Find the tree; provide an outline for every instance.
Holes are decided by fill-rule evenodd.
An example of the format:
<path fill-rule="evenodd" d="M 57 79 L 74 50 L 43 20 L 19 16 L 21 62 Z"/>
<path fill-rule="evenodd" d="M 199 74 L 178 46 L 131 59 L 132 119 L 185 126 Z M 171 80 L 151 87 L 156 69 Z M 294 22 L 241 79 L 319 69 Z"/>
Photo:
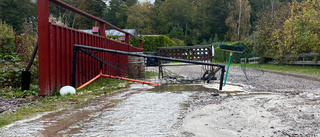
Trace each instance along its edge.
<path fill-rule="evenodd" d="M 128 5 L 132 6 L 133 5 L 138 2 L 135 0 L 110 0 L 109 3 L 108 7 L 105 10 L 103 17 L 103 19 L 118 27 L 122 28 L 126 28 L 127 24 L 126 25 L 127 17 L 127 11 L 129 7 Z"/>
<path fill-rule="evenodd" d="M 189 0 L 167 0 L 161 4 L 159 15 L 160 21 L 163 25 L 162 29 L 163 29 L 162 33 L 168 33 L 170 28 L 172 29 L 173 27 L 178 26 L 183 26 L 185 35 L 187 35 L 188 30 L 188 26 L 192 21 L 193 18 L 195 14 L 195 7 L 191 1 Z"/>
<path fill-rule="evenodd" d="M 174 38 L 179 39 L 183 39 L 183 35 L 184 37 L 183 33 L 183 29 L 182 28 L 178 26 L 179 27 L 174 27 L 170 33 L 169 32 L 168 37 L 172 38 L 170 39 Z"/>
<path fill-rule="evenodd" d="M 14 51 L 15 50 L 14 35 L 13 27 L 7 24 L 0 20 L 0 57 L 4 56 L 2 55 L 7 55 Z"/>
<path fill-rule="evenodd" d="M 233 4 L 229 3 L 228 6 L 229 10 L 229 14 L 226 20 L 226 24 L 228 25 L 230 29 L 229 31 L 230 39 L 233 41 L 237 41 L 248 37 L 250 29 L 251 29 L 250 18 L 251 7 L 248 0 L 235 0 L 235 3 Z"/>
<path fill-rule="evenodd" d="M 117 12 L 119 5 L 120 7 L 121 1 L 119 0 L 110 0 L 109 3 L 108 7 L 105 10 L 103 17 L 103 19 L 116 26 L 117 26 L 116 12 Z"/>
<path fill-rule="evenodd" d="M 134 5 L 137 4 L 138 0 L 123 0 L 124 4 L 125 4 L 129 7 Z"/>
<path fill-rule="evenodd" d="M 36 4 L 32 2 L 29 0 L 0 0 L 0 18 L 1 20 L 6 22 L 9 25 L 13 26 L 14 32 L 15 30 L 17 34 L 22 33 L 23 29 L 22 24 L 25 22 L 31 23 L 35 23 L 37 14 L 36 11 Z"/>
<path fill-rule="evenodd" d="M 196 9 L 196 14 L 193 25 L 194 29 L 195 29 L 200 32 L 200 38 L 199 36 L 200 41 L 212 39 L 215 37 L 214 34 L 217 34 L 220 39 L 223 39 L 223 37 L 226 33 L 228 29 L 228 28 L 225 23 L 226 18 L 228 14 L 228 9 L 227 4 L 229 0 L 197 0 L 195 1 Z"/>
<path fill-rule="evenodd" d="M 261 17 L 261 19 L 256 22 L 256 30 L 253 35 L 256 35 L 255 46 L 256 51 L 259 55 L 261 57 L 265 57 L 280 56 L 285 54 L 283 48 L 283 36 L 284 34 L 282 33 L 283 27 L 284 22 L 291 16 L 289 4 L 287 3 L 281 4 L 283 3 L 277 3 L 274 7 L 274 13 L 270 14 L 271 7 L 269 7 L 270 9 L 263 13 Z"/>
<path fill-rule="evenodd" d="M 97 17 L 101 17 L 102 15 L 105 4 L 105 3 L 100 0 L 81 0 L 80 4 L 78 8 L 79 9 L 88 13 L 92 15 Z M 77 15 L 76 18 L 76 24 L 75 24 L 77 28 L 84 29 L 91 29 L 94 25 L 95 27 L 95 22 L 92 20 L 85 17 L 83 17 L 79 15 Z"/>
<path fill-rule="evenodd" d="M 120 4 L 116 13 L 117 27 L 122 28 L 126 28 L 126 24 L 128 16 L 127 17 L 128 6 L 125 4 Z"/>
<path fill-rule="evenodd" d="M 288 54 L 307 53 L 316 52 L 320 52 L 320 17 L 314 15 L 319 15 L 320 13 L 320 1 L 314 0 L 310 0 L 306 2 L 297 3 L 299 2 L 293 2 L 290 7 L 291 11 L 291 16 L 284 22 L 284 26 L 283 29 L 278 30 L 283 33 L 283 45 L 284 53 Z"/>
<path fill-rule="evenodd" d="M 150 3 L 143 2 L 132 6 L 130 7 L 129 8 L 127 12 L 128 17 L 127 22 L 128 28 L 134 28 L 137 30 L 138 34 L 152 34 L 153 30 L 152 29 L 153 25 L 152 16 L 154 8 L 154 6 Z"/>
<path fill-rule="evenodd" d="M 153 13 L 151 17 L 153 22 L 154 22 L 153 31 L 154 29 L 154 34 L 160 34 L 160 30 L 161 30 L 160 26 L 161 26 L 159 17 L 160 9 L 161 6 L 164 0 L 155 0 L 154 5 L 154 9 Z"/>

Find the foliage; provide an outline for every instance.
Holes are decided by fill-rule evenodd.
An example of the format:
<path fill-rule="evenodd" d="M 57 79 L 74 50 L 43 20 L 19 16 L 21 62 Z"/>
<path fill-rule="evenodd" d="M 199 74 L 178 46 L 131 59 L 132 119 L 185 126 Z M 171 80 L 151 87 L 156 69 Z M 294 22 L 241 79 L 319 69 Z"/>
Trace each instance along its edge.
<path fill-rule="evenodd" d="M 37 17 L 36 8 L 36 3 L 32 1 L 28 0 L 0 0 L 0 19 L 10 25 L 13 26 L 14 31 L 18 34 L 22 33 L 23 29 L 23 23 L 26 22 L 33 24 L 33 28 L 36 28 L 36 15 Z"/>
<path fill-rule="evenodd" d="M 138 34 L 153 34 L 152 26 L 153 28 L 152 13 L 154 8 L 152 4 L 144 2 L 142 3 L 136 4 L 130 7 L 129 8 L 127 12 L 128 17 L 127 22 L 128 29 L 129 28 L 134 28 L 137 30 Z"/>
<path fill-rule="evenodd" d="M 229 14 L 227 20 L 226 18 L 226 23 L 229 27 L 230 28 L 229 32 L 230 38 L 232 41 L 243 40 L 243 39 L 248 37 L 249 36 L 249 32 L 251 28 L 250 19 L 251 5 L 250 5 L 248 0 L 235 0 L 235 3 L 233 4 L 229 3 L 228 7 L 229 9 Z"/>
<path fill-rule="evenodd" d="M 260 67 L 265 71 L 276 71 L 276 73 L 279 72 L 292 72 L 303 74 L 308 74 L 313 76 L 318 75 L 320 76 L 320 67 L 318 66 L 309 66 L 291 65 L 283 65 L 265 64 L 259 64 Z M 256 68 L 256 64 L 246 64 L 246 67 L 249 68 Z M 241 66 L 241 64 L 239 64 L 231 63 L 231 66 Z M 295 76 L 295 74 L 293 73 L 294 74 L 287 73 L 283 73 L 286 75 L 291 75 Z M 302 75 L 298 76 L 301 77 L 301 76 Z"/>
<path fill-rule="evenodd" d="M 172 31 L 167 35 L 167 36 L 171 38 L 182 39 L 184 38 L 183 33 L 183 29 L 180 27 L 173 27 Z"/>
<path fill-rule="evenodd" d="M 33 51 L 34 51 L 34 47 L 37 41 L 37 37 L 36 32 L 33 31 L 31 27 L 31 24 L 29 24 L 25 22 L 23 25 L 24 29 L 23 31 L 25 32 L 21 35 L 22 41 L 22 45 L 23 43 L 22 47 L 25 51 L 25 53 L 24 53 L 22 61 L 23 61 L 23 64 L 27 64 L 31 58 Z M 21 54 L 20 57 L 22 56 Z"/>
<path fill-rule="evenodd" d="M 156 48 L 159 47 L 166 47 L 177 46 L 177 44 L 168 37 L 163 35 L 159 35 L 161 36 L 139 36 L 143 41 L 143 46 L 144 52 L 156 52 Z M 139 41 L 137 39 L 131 38 L 130 39 L 130 44 L 136 47 L 139 47 Z M 117 39 L 122 36 L 106 36 L 113 39 Z"/>
<path fill-rule="evenodd" d="M 18 54 L 13 51 L 15 51 L 14 34 L 12 27 L 1 22 L 0 27 L 0 33 L 2 37 L 1 39 L 0 62 L 0 89 L 2 96 L 4 93 L 8 97 L 23 97 L 29 95 L 34 95 L 34 91 L 22 91 L 18 89 L 21 85 L 21 79 L 22 71 L 24 71 L 25 66 L 29 60 L 33 50 L 36 39 L 35 34 L 32 28 L 32 24 L 25 22 L 23 25 L 23 30 L 24 32 L 21 37 L 23 42 L 23 47 L 26 51 L 23 56 Z M 32 67 L 31 70 L 33 74 L 31 81 L 33 84 L 37 84 L 37 78 L 38 72 L 37 67 Z M 33 65 L 37 65 L 37 58 L 36 60 Z"/>
<path fill-rule="evenodd" d="M 188 31 L 188 24 L 190 24 L 191 23 L 193 18 L 195 15 L 195 7 L 193 3 L 189 0 L 167 0 L 165 1 L 164 1 L 159 9 L 160 12 L 159 13 L 158 17 L 160 18 L 161 28 L 160 33 L 166 33 L 171 32 L 169 31 L 175 28 L 173 27 L 182 27 L 184 30 L 185 35 L 187 35 Z"/>
<path fill-rule="evenodd" d="M 283 58 L 280 57 L 289 54 L 294 54 L 316 52 L 320 52 L 319 27 L 320 23 L 319 16 L 314 16 L 320 14 L 319 5 L 320 7 L 320 2 L 315 0 L 309 0 L 311 1 L 298 2 L 294 2 L 290 5 L 286 4 L 279 4 L 274 7 L 275 12 L 270 15 L 265 13 L 259 22 L 258 20 L 257 30 L 255 33 L 257 37 L 255 41 L 256 45 L 256 49 L 260 57 L 276 57 L 280 61 L 291 61 L 296 58 Z"/>
<path fill-rule="evenodd" d="M 173 40 L 177 45 L 178 46 L 185 46 L 185 43 L 181 40 L 176 38 L 172 38 L 172 42 Z"/>
<path fill-rule="evenodd" d="M 31 85 L 30 88 L 30 90 L 26 90 L 22 91 L 21 88 L 5 88 L 0 90 L 0 97 L 7 98 L 23 98 L 31 96 L 38 96 L 38 92 L 39 88 L 38 85 Z"/>
<path fill-rule="evenodd" d="M 131 6 L 135 5 L 137 2 L 137 0 L 110 0 L 109 3 L 109 4 L 106 8 L 104 12 L 103 19 L 120 28 L 126 28 L 128 23 L 127 24 L 128 14 L 128 8 Z"/>
<path fill-rule="evenodd" d="M 157 73 L 153 71 L 145 71 L 145 79 L 150 79 L 155 77 L 158 76 L 158 73 Z"/>
<path fill-rule="evenodd" d="M 13 27 L 0 20 L 0 54 L 3 54 L 1 55 L 0 56 L 0 57 L 6 54 L 10 54 L 11 52 L 15 50 L 15 41 L 14 43 L 15 38 L 14 34 Z"/>
<path fill-rule="evenodd" d="M 286 54 L 308 53 L 313 52 L 320 52 L 320 16 L 319 18 L 320 12 L 320 1 L 315 0 L 311 0 L 309 1 L 300 3 L 294 2 L 292 3 L 290 7 L 291 11 L 291 17 L 287 20 L 285 21 L 284 25 L 283 34 L 283 42 L 282 42 L 284 47 L 283 52 Z M 280 33 L 278 29 L 276 34 Z"/>
<path fill-rule="evenodd" d="M 80 4 L 78 8 L 81 10 L 86 11 L 88 13 L 97 17 L 101 17 L 103 12 L 104 6 L 105 8 L 105 3 L 100 0 L 81 0 Z M 85 17 L 80 16 L 76 16 L 76 22 L 75 24 L 76 28 L 83 29 L 91 29 L 95 24 L 95 22 L 90 19 L 89 19 Z"/>
<path fill-rule="evenodd" d="M 1 61 L 0 76 L 0 88 L 15 88 L 19 87 L 21 83 L 21 79 L 22 71 L 23 70 L 22 65 L 18 62 L 22 59 L 20 59 L 18 54 L 16 53 L 11 53 L 13 54 L 9 54 L 3 55 L 0 59 L 2 62 Z"/>

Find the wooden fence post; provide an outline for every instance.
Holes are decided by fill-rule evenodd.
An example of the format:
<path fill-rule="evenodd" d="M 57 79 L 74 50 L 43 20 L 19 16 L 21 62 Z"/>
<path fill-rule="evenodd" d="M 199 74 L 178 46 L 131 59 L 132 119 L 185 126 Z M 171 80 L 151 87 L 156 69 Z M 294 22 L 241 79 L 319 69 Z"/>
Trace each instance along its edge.
<path fill-rule="evenodd" d="M 50 58 L 49 45 L 49 0 L 37 0 L 37 5 L 38 25 L 38 44 L 39 68 L 39 86 L 40 92 L 39 90 L 39 95 L 50 95 L 53 94 L 49 92 L 53 91 L 50 87 L 49 73 L 50 67 L 49 56 Z"/>

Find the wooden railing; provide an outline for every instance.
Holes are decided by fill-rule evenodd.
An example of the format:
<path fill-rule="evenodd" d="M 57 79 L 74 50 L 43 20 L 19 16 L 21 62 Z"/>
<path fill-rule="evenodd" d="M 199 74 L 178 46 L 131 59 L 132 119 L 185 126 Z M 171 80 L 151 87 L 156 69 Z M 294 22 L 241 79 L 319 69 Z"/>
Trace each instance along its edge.
<path fill-rule="evenodd" d="M 320 61 L 314 61 L 311 59 L 307 59 L 309 58 L 316 57 L 320 57 L 320 53 L 302 53 L 298 54 L 291 54 L 282 56 L 279 58 L 298 58 L 298 60 L 291 61 L 281 62 L 281 64 L 285 64 L 300 65 L 320 65 Z M 280 64 L 280 62 L 274 61 L 272 61 L 267 63 L 271 64 Z"/>

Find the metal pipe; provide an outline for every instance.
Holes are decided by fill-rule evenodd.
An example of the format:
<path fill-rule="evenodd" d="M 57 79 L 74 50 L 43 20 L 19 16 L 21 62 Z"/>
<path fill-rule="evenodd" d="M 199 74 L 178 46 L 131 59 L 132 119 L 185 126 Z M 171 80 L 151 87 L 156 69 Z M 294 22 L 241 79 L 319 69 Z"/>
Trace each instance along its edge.
<path fill-rule="evenodd" d="M 76 47 L 74 47 L 73 52 L 73 65 L 72 80 L 72 86 L 75 87 L 76 87 L 76 72 L 77 58 L 77 54 L 78 48 Z"/>
<path fill-rule="evenodd" d="M 181 62 L 190 63 L 201 65 L 207 65 L 214 66 L 223 67 L 226 65 L 222 64 L 218 64 L 214 63 L 204 62 L 189 60 L 177 59 L 168 57 L 156 56 L 152 55 L 148 55 L 136 53 L 120 51 L 116 50 L 106 49 L 95 47 L 81 45 L 75 44 L 74 47 L 82 48 L 86 49 L 102 51 L 107 52 L 120 54 L 125 55 L 135 56 L 147 58 L 153 58 L 162 60 L 173 61 Z"/>
<path fill-rule="evenodd" d="M 28 63 L 27 67 L 26 67 L 25 71 L 29 71 L 29 70 L 31 67 L 34 61 L 34 59 L 38 50 L 38 41 L 37 41 L 34 48 L 31 58 Z"/>
<path fill-rule="evenodd" d="M 109 27 L 118 31 L 129 35 L 135 38 L 135 39 L 142 40 L 142 39 L 128 32 L 124 31 L 121 29 L 113 25 L 108 22 L 94 16 L 81 10 L 74 7 L 66 3 L 59 0 L 49 0 L 52 2 L 56 4 L 69 10 L 74 12 L 91 19 L 96 21 L 104 23 Z"/>
<path fill-rule="evenodd" d="M 222 90 L 224 77 L 225 70 L 225 66 L 221 66 L 222 70 L 221 71 L 220 84 L 219 90 Z"/>

